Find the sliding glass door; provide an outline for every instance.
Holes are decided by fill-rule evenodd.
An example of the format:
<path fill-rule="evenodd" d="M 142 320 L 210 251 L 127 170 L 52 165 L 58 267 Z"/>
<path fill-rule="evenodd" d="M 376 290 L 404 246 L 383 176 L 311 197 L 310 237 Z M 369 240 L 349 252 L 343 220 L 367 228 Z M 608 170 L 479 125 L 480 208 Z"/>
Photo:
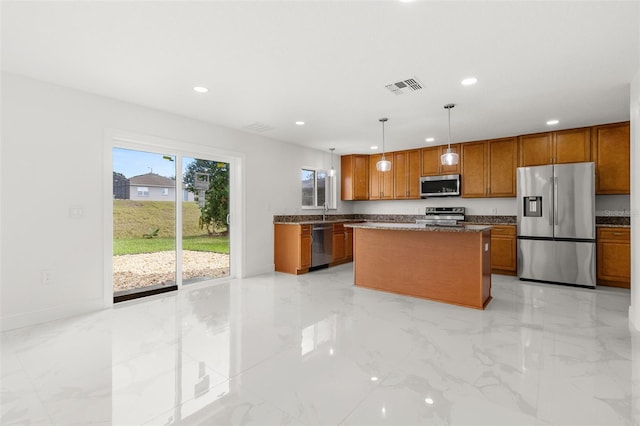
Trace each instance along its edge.
<path fill-rule="evenodd" d="M 119 148 L 112 148 L 113 168 L 113 295 L 116 302 L 177 289 L 179 285 L 230 276 L 229 246 L 229 210 L 230 188 L 229 184 L 230 164 L 213 160 Z"/>
<path fill-rule="evenodd" d="M 182 174 L 184 185 L 182 205 L 182 284 L 188 284 L 205 280 L 229 276 L 230 270 L 229 247 L 230 179 L 230 164 L 223 162 L 201 159 L 182 157 Z"/>

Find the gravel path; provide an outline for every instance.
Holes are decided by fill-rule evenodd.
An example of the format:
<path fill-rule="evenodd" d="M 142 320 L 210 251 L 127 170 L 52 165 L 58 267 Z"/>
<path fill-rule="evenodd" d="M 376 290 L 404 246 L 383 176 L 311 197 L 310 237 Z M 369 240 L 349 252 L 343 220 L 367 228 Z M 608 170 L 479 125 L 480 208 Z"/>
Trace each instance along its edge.
<path fill-rule="evenodd" d="M 175 263 L 176 255 L 175 251 L 166 251 L 153 253 L 113 256 L 113 277 L 114 291 L 119 291 L 143 287 L 154 284 L 175 280 Z M 183 255 L 183 279 L 203 277 L 210 277 L 215 278 L 229 275 L 229 255 L 217 253 L 190 251 L 184 250 Z"/>

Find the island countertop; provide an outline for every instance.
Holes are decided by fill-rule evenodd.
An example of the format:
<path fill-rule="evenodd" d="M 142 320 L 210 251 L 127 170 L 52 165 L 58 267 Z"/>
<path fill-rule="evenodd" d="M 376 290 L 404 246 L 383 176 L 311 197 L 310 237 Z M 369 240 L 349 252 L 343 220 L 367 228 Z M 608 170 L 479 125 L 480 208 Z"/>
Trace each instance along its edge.
<path fill-rule="evenodd" d="M 475 233 L 489 230 L 493 227 L 490 225 L 473 225 L 451 226 L 436 226 L 413 223 L 403 223 L 371 222 L 365 222 L 363 223 L 345 223 L 345 227 L 368 229 L 393 230 L 423 231 L 434 232 L 454 232 L 458 233 L 463 232 L 471 232 Z"/>

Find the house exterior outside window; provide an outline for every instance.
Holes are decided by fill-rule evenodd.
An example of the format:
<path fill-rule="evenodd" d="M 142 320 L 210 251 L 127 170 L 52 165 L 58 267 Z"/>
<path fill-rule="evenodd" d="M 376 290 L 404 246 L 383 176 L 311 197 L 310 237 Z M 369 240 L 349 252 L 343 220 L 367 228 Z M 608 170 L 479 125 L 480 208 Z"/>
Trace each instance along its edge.
<path fill-rule="evenodd" d="M 148 197 L 149 193 L 149 188 L 147 187 L 137 187 L 137 195 L 143 197 Z"/>

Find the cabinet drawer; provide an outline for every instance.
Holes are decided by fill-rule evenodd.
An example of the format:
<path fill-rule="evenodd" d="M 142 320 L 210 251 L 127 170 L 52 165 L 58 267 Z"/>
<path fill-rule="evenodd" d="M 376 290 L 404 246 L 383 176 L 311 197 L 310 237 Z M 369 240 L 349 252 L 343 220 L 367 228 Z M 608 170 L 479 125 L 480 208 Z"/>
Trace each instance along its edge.
<path fill-rule="evenodd" d="M 333 233 L 336 234 L 340 234 L 344 232 L 345 231 L 344 224 L 342 223 L 335 223 L 337 224 L 333 224 Z"/>
<path fill-rule="evenodd" d="M 491 230 L 491 235 L 506 235 L 515 236 L 516 234 L 516 226 L 506 225 L 495 225 Z"/>
<path fill-rule="evenodd" d="M 310 236 L 311 234 L 311 225 L 309 224 L 303 224 L 305 225 L 300 225 L 300 235 L 305 236 Z"/>
<path fill-rule="evenodd" d="M 597 228 L 597 240 L 609 240 L 630 241 L 630 228 Z"/>

